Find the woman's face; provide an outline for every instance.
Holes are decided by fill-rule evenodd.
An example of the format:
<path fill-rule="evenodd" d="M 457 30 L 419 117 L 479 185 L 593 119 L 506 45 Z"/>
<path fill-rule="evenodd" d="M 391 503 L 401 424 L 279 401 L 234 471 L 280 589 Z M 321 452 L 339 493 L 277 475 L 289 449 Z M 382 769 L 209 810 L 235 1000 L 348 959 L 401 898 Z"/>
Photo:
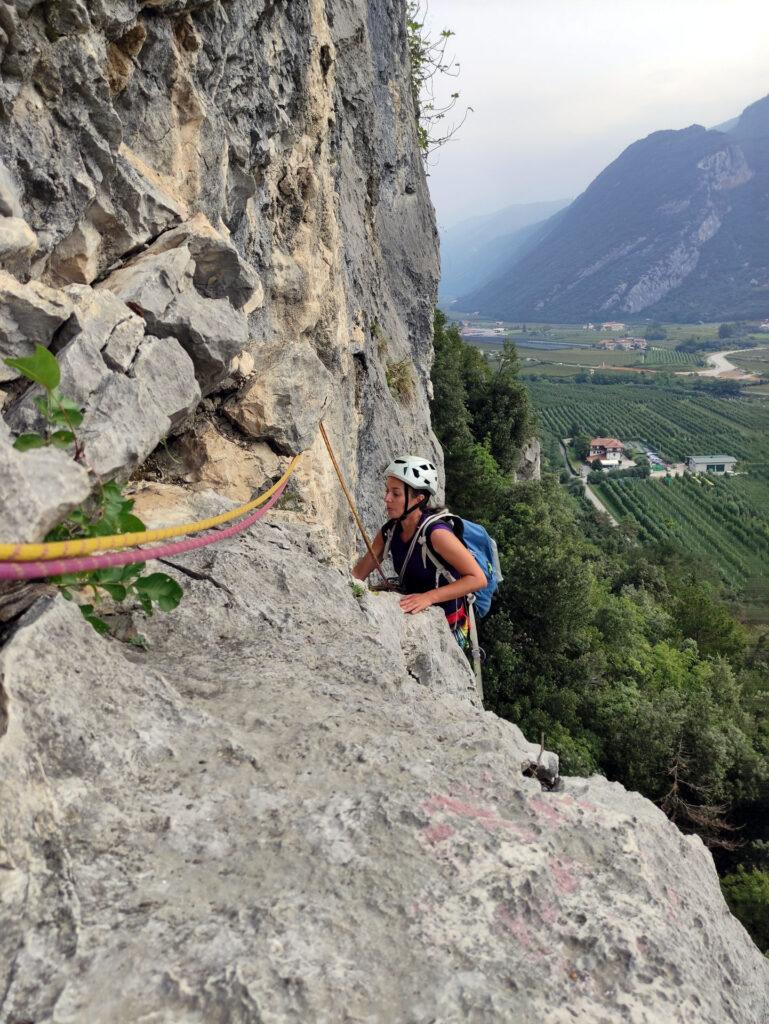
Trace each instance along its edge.
<path fill-rule="evenodd" d="M 388 517 L 393 518 L 398 517 L 403 514 L 406 508 L 406 496 L 404 483 L 396 478 L 392 477 L 386 477 L 386 489 L 384 498 L 384 502 Z"/>

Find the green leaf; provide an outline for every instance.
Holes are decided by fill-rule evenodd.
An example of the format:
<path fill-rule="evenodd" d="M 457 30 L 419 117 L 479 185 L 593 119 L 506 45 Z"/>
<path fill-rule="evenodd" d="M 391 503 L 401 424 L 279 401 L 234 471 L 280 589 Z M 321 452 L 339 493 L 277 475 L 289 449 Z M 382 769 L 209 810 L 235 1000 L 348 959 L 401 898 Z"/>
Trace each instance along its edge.
<path fill-rule="evenodd" d="M 140 648 L 144 650 L 148 650 L 149 644 L 147 638 L 141 634 L 137 634 L 127 638 L 127 642 L 132 645 Z"/>
<path fill-rule="evenodd" d="M 45 446 L 45 442 L 44 438 L 37 434 L 33 433 L 19 435 L 15 441 L 13 447 L 20 451 L 24 451 Z"/>
<path fill-rule="evenodd" d="M 146 532 L 146 525 L 136 516 L 128 512 L 125 512 L 120 515 L 119 522 L 119 533 Z"/>
<path fill-rule="evenodd" d="M 49 578 L 49 581 L 55 583 L 60 586 L 80 586 L 83 582 L 83 574 L 69 573 Z"/>
<path fill-rule="evenodd" d="M 90 580 L 99 584 L 108 583 L 117 583 L 122 581 L 122 567 L 114 567 L 95 571 L 89 574 Z"/>
<path fill-rule="evenodd" d="M 141 601 L 141 595 L 145 595 L 152 601 L 156 602 L 162 611 L 170 611 L 177 607 L 183 595 L 183 591 L 179 584 L 165 573 L 153 573 L 148 576 L 137 579 L 136 586 Z"/>
<path fill-rule="evenodd" d="M 74 434 L 68 430 L 59 430 L 50 435 L 50 442 L 57 447 L 62 448 L 66 448 L 74 442 Z"/>
<path fill-rule="evenodd" d="M 68 428 L 75 428 L 79 426 L 83 419 L 83 414 L 77 409 L 67 412 L 65 412 L 60 409 L 55 409 L 51 414 L 50 421 L 57 425 Z"/>
<path fill-rule="evenodd" d="M 34 354 L 28 357 L 8 358 L 4 360 L 8 366 L 19 371 L 24 377 L 41 385 L 50 392 L 60 384 L 60 370 L 57 360 L 48 350 L 37 343 Z"/>
<path fill-rule="evenodd" d="M 49 404 L 47 396 L 39 396 L 34 399 L 34 405 L 47 420 L 49 412 Z"/>
<path fill-rule="evenodd" d="M 121 580 L 126 581 L 131 580 L 141 575 L 141 573 L 146 569 L 146 563 L 141 562 L 123 567 Z"/>
<path fill-rule="evenodd" d="M 88 623 L 101 635 L 105 635 L 109 633 L 109 626 L 104 620 L 92 614 L 92 606 L 85 605 L 80 607 L 81 612 Z M 88 611 L 84 610 L 87 608 L 91 610 Z"/>
<path fill-rule="evenodd" d="M 121 603 L 126 597 L 128 592 L 125 587 L 119 584 L 105 583 L 101 583 L 100 585 L 110 596 L 114 600 Z"/>
<path fill-rule="evenodd" d="M 137 591 L 137 596 L 141 606 L 146 615 L 151 616 L 153 613 L 152 602 L 148 595 L 140 591 Z"/>

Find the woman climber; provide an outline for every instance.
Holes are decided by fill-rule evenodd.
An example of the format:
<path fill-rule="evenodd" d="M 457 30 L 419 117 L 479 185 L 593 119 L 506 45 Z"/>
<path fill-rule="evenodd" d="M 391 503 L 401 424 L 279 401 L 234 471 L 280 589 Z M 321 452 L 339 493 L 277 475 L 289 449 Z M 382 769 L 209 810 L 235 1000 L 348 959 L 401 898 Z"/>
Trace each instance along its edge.
<path fill-rule="evenodd" d="M 433 464 L 420 456 L 407 455 L 395 458 L 385 471 L 386 483 L 384 502 L 389 519 L 376 536 L 371 546 L 380 564 L 390 553 L 401 589 L 405 592 L 399 603 L 405 613 L 415 614 L 434 604 L 443 608 L 450 628 L 463 650 L 468 648 L 470 625 L 464 597 L 487 586 L 487 578 L 468 548 L 459 540 L 447 522 L 439 520 L 421 528 L 435 510 L 429 508 L 429 501 L 437 492 L 437 472 Z M 352 576 L 364 581 L 378 565 L 369 552 L 354 565 Z"/>

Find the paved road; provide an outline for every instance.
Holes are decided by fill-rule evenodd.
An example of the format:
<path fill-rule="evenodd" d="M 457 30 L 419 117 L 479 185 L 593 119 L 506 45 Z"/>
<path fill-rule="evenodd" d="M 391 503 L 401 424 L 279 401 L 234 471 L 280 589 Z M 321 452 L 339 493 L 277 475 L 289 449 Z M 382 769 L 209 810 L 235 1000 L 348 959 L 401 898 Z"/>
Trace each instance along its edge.
<path fill-rule="evenodd" d="M 617 521 L 608 510 L 595 493 L 589 486 L 586 481 L 587 469 L 582 472 L 579 476 L 583 483 L 584 493 L 586 497 L 595 508 L 606 515 L 611 525 L 615 527 L 619 525 Z M 566 470 L 571 478 L 576 479 L 578 476 L 573 470 L 569 462 L 563 442 L 559 441 L 559 445 Z"/>

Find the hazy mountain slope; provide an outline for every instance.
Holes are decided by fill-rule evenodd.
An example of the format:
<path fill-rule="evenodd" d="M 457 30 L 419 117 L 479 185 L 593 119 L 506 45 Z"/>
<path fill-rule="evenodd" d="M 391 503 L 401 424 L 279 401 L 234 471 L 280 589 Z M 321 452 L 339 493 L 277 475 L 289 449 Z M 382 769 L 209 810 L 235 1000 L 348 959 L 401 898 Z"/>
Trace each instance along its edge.
<path fill-rule="evenodd" d="M 567 199 L 526 204 L 515 204 L 493 213 L 468 219 L 440 233 L 441 245 L 441 276 L 439 296 L 441 302 L 448 303 L 457 297 L 482 286 L 507 269 L 524 250 L 537 226 L 567 205 Z"/>
<path fill-rule="evenodd" d="M 769 308 L 769 245 L 766 238 L 769 215 L 769 96 L 747 108 L 731 131 L 722 132 L 695 125 L 679 131 L 661 131 L 633 144 L 605 169 L 564 213 L 555 227 L 510 268 L 485 286 L 460 298 L 456 305 L 498 317 L 564 321 L 603 316 L 648 316 L 684 321 L 766 316 Z"/>

